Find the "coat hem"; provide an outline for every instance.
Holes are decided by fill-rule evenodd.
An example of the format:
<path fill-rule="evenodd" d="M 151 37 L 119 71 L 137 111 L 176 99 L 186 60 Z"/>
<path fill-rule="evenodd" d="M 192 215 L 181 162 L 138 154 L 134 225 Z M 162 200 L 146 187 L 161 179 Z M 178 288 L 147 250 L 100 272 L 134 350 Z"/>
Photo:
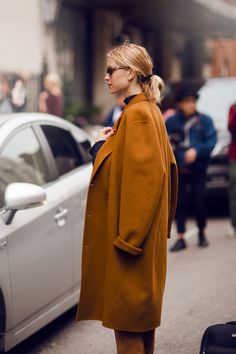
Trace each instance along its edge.
<path fill-rule="evenodd" d="M 140 332 L 144 332 L 153 330 L 161 325 L 159 324 L 161 323 L 152 326 L 138 329 L 132 329 L 124 327 L 116 326 L 112 326 L 106 323 L 102 322 L 102 326 L 110 329 L 121 331 L 132 332 L 136 332 L 136 333 Z"/>
<path fill-rule="evenodd" d="M 89 319 L 87 318 L 76 318 L 76 321 L 97 321 L 101 322 L 101 323 L 103 327 L 111 329 L 120 331 L 133 332 L 144 332 L 153 330 L 160 326 L 161 323 L 159 321 L 158 323 L 153 325 L 153 326 L 143 328 L 135 329 L 130 329 L 130 328 L 112 325 L 108 323 L 107 323 L 100 319 L 95 317 L 90 317 Z"/>

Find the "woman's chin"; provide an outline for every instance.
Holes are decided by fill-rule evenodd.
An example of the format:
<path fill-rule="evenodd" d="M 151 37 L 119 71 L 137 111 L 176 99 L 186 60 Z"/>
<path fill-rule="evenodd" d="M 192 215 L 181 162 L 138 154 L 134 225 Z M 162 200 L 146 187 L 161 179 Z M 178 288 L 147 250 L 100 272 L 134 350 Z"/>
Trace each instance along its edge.
<path fill-rule="evenodd" d="M 114 88 L 115 87 L 109 86 L 108 87 L 110 94 L 117 94 L 119 91 Z"/>

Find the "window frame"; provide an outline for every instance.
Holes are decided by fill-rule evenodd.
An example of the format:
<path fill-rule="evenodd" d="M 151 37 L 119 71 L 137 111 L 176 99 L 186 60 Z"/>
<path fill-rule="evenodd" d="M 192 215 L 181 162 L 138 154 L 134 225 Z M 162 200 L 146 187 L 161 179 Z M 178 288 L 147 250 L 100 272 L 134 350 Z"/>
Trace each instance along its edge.
<path fill-rule="evenodd" d="M 46 186 L 52 181 L 53 177 L 52 168 L 51 170 L 50 162 L 47 155 L 46 150 L 44 146 L 41 141 L 40 137 L 37 132 L 37 131 L 32 123 L 30 122 L 18 127 L 15 129 L 9 134 L 1 145 L 0 152 L 0 158 L 2 153 L 2 152 L 11 140 L 18 134 L 22 131 L 27 129 L 30 128 L 34 135 L 38 143 L 41 150 L 47 171 L 49 179 L 43 186 L 44 187 Z"/>
<path fill-rule="evenodd" d="M 42 152 L 46 167 L 48 169 L 48 173 L 49 181 L 42 187 L 46 188 L 53 183 L 55 183 L 59 180 L 64 178 L 70 174 L 75 172 L 86 167 L 91 161 L 88 159 L 87 154 L 82 144 L 83 141 L 78 141 L 73 133 L 73 131 L 64 127 L 63 125 L 56 124 L 53 122 L 45 122 L 39 120 L 35 122 L 28 122 L 22 125 L 17 127 L 8 135 L 0 146 L 0 157 L 2 152 L 2 151 L 11 139 L 17 134 L 21 131 L 27 128 L 31 128 L 39 145 Z M 59 173 L 53 153 L 41 126 L 44 126 L 42 125 L 51 126 L 65 130 L 69 133 L 74 140 L 78 149 L 79 154 L 80 154 L 83 161 L 82 165 L 62 175 L 59 174 Z"/>
<path fill-rule="evenodd" d="M 38 122 L 36 123 L 35 124 L 35 128 L 40 139 L 45 147 L 45 152 L 47 155 L 48 160 L 52 171 L 53 177 L 52 183 L 64 178 L 70 174 L 74 173 L 80 169 L 82 169 L 90 163 L 86 157 L 86 152 L 82 145 L 82 143 L 78 141 L 75 137 L 73 133 L 70 129 L 67 129 L 63 126 L 58 125 L 60 124 L 56 124 L 48 122 Z M 64 130 L 71 135 L 71 137 L 75 142 L 79 153 L 83 162 L 82 165 L 79 166 L 74 169 L 69 171 L 66 173 L 62 175 L 60 175 L 50 144 L 48 142 L 45 134 L 42 128 L 42 126 L 49 126 L 57 128 Z"/>

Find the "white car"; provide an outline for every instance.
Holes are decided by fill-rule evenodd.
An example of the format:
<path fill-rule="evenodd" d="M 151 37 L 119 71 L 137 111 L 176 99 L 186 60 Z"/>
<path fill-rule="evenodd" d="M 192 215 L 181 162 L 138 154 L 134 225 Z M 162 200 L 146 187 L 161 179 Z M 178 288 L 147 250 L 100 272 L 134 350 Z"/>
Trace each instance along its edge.
<path fill-rule="evenodd" d="M 229 179 L 228 162 L 228 148 L 231 138 L 228 129 L 228 116 L 230 107 L 236 102 L 236 77 L 230 77 L 226 78 L 220 77 L 222 78 L 209 78 L 199 90 L 199 99 L 197 103 L 197 107 L 200 112 L 203 112 L 212 118 L 217 131 L 217 144 L 212 152 L 207 171 L 207 192 L 208 196 L 214 196 L 227 197 L 228 195 Z"/>
<path fill-rule="evenodd" d="M 77 303 L 79 296 L 83 224 L 87 190 L 92 168 L 88 152 L 90 145 L 90 137 L 82 130 L 62 119 L 50 115 L 37 113 L 19 113 L 10 115 L 0 115 L 0 352 L 5 352 L 29 336 Z M 29 184 L 18 184 L 23 182 Z"/>

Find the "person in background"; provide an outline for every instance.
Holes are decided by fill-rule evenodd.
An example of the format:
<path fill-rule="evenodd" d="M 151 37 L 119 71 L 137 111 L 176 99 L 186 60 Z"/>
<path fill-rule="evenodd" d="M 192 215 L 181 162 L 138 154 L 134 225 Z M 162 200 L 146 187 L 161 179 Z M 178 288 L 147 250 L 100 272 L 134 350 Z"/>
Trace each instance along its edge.
<path fill-rule="evenodd" d="M 192 205 L 194 209 L 194 213 L 199 231 L 198 236 L 198 245 L 205 248 L 209 244 L 205 235 L 206 219 L 205 197 L 206 171 L 211 152 L 215 146 L 217 140 L 215 127 L 211 118 L 197 111 L 196 104 L 198 97 L 197 92 L 183 89 L 179 93 L 177 97 L 177 102 L 178 108 L 176 113 L 171 117 L 167 119 L 166 124 L 167 131 L 174 151 L 177 162 L 179 174 L 179 184 L 178 201 L 176 215 L 178 238 L 174 245 L 169 250 L 173 252 L 185 249 L 187 246 L 184 236 L 186 231 L 187 205 L 188 193 L 190 193 Z"/>
<path fill-rule="evenodd" d="M 27 94 L 24 82 L 23 81 L 21 78 L 17 78 L 11 91 L 11 102 L 15 112 L 21 112 L 25 109 L 26 103 L 26 98 Z"/>
<path fill-rule="evenodd" d="M 113 126 L 115 122 L 119 117 L 123 110 L 123 109 L 125 106 L 124 100 L 125 98 L 123 94 L 119 94 L 117 95 L 116 96 L 116 103 L 115 105 L 109 113 L 104 122 L 103 123 L 104 126 Z"/>
<path fill-rule="evenodd" d="M 168 118 L 169 118 L 175 114 L 176 110 L 172 107 L 169 108 L 165 111 L 163 113 L 163 118 L 165 122 Z"/>
<path fill-rule="evenodd" d="M 61 90 L 61 80 L 58 74 L 56 73 L 48 73 L 44 79 L 44 85 L 45 91 L 41 92 L 39 96 L 39 111 L 43 113 L 47 113 L 61 117 L 63 116 L 64 112 L 64 99 L 63 94 Z"/>
<path fill-rule="evenodd" d="M 91 153 L 94 158 L 94 165 L 88 193 L 84 233 L 80 300 L 77 312 L 77 320 L 100 320 L 105 327 L 114 329 L 118 354 L 153 354 L 154 350 L 155 328 L 160 325 L 162 303 L 166 274 L 166 250 L 177 199 L 177 167 L 167 134 L 162 116 L 155 102 L 159 102 L 163 83 L 161 79 L 152 73 L 153 63 L 145 48 L 131 43 L 125 43 L 112 49 L 107 55 L 107 72 L 105 78 L 110 94 L 123 94 L 125 98 L 125 107 L 122 114 L 112 127 L 103 128 L 97 139 L 97 143 L 92 148 Z"/>
<path fill-rule="evenodd" d="M 165 93 L 164 96 L 164 101 L 161 105 L 162 113 L 164 120 L 165 121 L 173 115 L 175 114 L 176 110 L 176 104 L 175 100 L 173 96 L 169 94 L 169 97 L 168 94 L 168 90 L 167 92 L 167 98 L 165 98 Z"/>
<path fill-rule="evenodd" d="M 230 236 L 236 236 L 236 103 L 230 107 L 229 112 L 228 128 L 231 135 L 231 142 L 229 146 L 228 154 L 229 158 L 229 183 L 230 181 L 229 188 L 229 201 L 230 213 L 231 223 L 233 227 L 233 231 Z"/>
<path fill-rule="evenodd" d="M 14 112 L 14 110 L 11 103 L 10 91 L 10 87 L 9 82 L 6 76 L 0 74 L 0 114 L 3 113 L 10 113 Z"/>

